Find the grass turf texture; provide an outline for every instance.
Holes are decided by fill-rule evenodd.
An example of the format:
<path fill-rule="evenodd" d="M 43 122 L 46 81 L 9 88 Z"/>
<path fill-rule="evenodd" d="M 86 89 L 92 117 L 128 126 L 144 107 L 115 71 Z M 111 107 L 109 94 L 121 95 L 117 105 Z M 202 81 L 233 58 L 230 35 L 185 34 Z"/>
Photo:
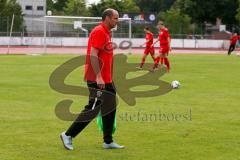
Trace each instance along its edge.
<path fill-rule="evenodd" d="M 134 107 L 130 107 L 121 100 L 118 110 L 118 126 L 116 134 L 114 136 L 116 141 L 121 144 L 126 145 L 127 148 L 123 150 L 106 150 L 102 149 L 102 136 L 97 129 L 96 122 L 92 123 L 73 141 L 75 149 L 74 151 L 66 151 L 63 147 L 59 137 L 60 133 L 69 127 L 71 123 L 60 120 L 55 116 L 54 109 L 57 102 L 64 99 L 69 98 L 75 100 L 71 111 L 76 112 L 81 110 L 87 101 L 87 97 L 81 97 L 61 94 L 51 90 L 48 84 L 49 76 L 56 67 L 74 56 L 66 55 L 22 56 L 8 56 L 2 55 L 0 58 L 0 71 L 1 75 L 0 82 L 0 108 L 1 112 L 0 117 L 1 126 L 0 131 L 0 160 L 24 160 L 28 159 L 35 160 L 73 160 L 77 159 L 88 160 L 160 160 L 172 160 L 176 159 L 189 160 L 227 160 L 234 160 L 239 159 L 240 155 L 240 83 L 240 58 L 236 56 L 216 55 L 171 55 L 172 69 L 170 74 L 165 74 L 161 79 L 170 82 L 175 79 L 180 81 L 182 85 L 181 89 L 173 90 L 167 94 L 159 97 L 137 99 L 137 105 Z M 170 120 L 165 119 L 154 121 L 147 121 L 143 118 L 131 120 L 123 118 L 126 112 L 129 115 L 135 115 L 139 112 L 143 115 L 148 115 L 156 113 L 160 110 L 163 114 L 185 115 L 189 114 L 190 108 L 192 113 L 192 119 Z M 82 76 L 83 68 L 79 68 L 73 72 L 67 82 L 76 85 L 85 85 L 82 81 Z M 139 63 L 140 56 L 129 56 L 129 62 Z M 147 61 L 152 62 L 149 56 Z"/>

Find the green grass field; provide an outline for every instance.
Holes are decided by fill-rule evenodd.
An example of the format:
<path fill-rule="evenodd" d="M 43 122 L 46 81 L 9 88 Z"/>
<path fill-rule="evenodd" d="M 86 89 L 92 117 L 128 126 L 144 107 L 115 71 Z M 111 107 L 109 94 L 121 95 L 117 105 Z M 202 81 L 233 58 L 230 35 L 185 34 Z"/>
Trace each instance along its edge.
<path fill-rule="evenodd" d="M 118 108 L 118 127 L 115 136 L 115 141 L 128 147 L 123 150 L 106 150 L 102 149 L 102 135 L 98 130 L 95 120 L 79 135 L 74 140 L 75 151 L 68 151 L 64 149 L 60 140 L 59 134 L 68 128 L 71 122 L 62 121 L 56 117 L 54 110 L 57 103 L 61 100 L 68 98 L 75 100 L 71 112 L 79 112 L 87 101 L 86 97 L 66 95 L 53 91 L 49 86 L 48 82 L 50 74 L 60 65 L 75 56 L 69 55 L 17 56 L 13 55 L 9 56 L 3 55 L 0 56 L 0 112 L 1 110 L 0 119 L 1 124 L 0 133 L 0 160 L 74 160 L 78 159 L 83 160 L 240 160 L 240 57 L 235 56 L 217 55 L 181 55 L 171 55 L 172 69 L 170 73 L 160 78 L 170 83 L 174 79 L 181 81 L 181 89 L 173 90 L 165 95 L 149 98 L 138 98 L 136 106 L 128 106 L 124 101 L 120 99 L 120 104 Z M 79 68 L 72 73 L 67 82 L 76 85 L 83 85 L 83 68 Z M 160 112 L 166 115 L 176 115 L 183 116 L 178 119 L 173 119 L 149 120 L 144 119 L 144 115 L 149 115 Z M 129 56 L 127 60 L 131 63 L 138 63 L 140 60 L 140 56 Z M 124 118 L 124 115 L 136 115 L 142 113 L 141 119 L 134 119 Z M 182 118 L 185 116 L 191 116 L 191 118 Z M 147 85 L 141 89 L 148 89 Z M 150 56 L 148 60 L 150 63 Z"/>

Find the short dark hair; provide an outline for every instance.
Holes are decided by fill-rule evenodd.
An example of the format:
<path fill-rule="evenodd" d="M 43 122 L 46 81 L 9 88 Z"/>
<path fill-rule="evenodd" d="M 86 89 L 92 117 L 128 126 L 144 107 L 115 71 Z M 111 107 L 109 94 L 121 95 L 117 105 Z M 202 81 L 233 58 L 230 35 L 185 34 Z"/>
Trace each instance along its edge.
<path fill-rule="evenodd" d="M 147 26 L 146 25 L 144 29 L 149 30 L 149 27 Z"/>
<path fill-rule="evenodd" d="M 102 20 L 104 21 L 107 16 L 111 17 L 113 14 L 113 12 L 114 10 L 110 8 L 106 9 L 105 9 L 102 14 Z"/>

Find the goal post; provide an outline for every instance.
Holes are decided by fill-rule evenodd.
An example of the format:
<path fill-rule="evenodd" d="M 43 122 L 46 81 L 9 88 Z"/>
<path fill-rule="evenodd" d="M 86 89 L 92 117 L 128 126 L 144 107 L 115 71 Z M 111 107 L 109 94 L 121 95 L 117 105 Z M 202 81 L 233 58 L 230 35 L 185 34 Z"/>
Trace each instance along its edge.
<path fill-rule="evenodd" d="M 44 34 L 43 41 L 44 53 L 51 53 L 53 48 L 65 48 L 60 51 L 65 52 L 62 50 L 66 49 L 66 52 L 70 52 L 72 51 L 77 53 L 79 52 L 83 52 L 85 53 L 84 49 L 86 49 L 88 36 L 92 29 L 102 21 L 102 17 L 86 17 L 66 16 L 44 16 L 43 22 L 44 26 Z M 116 51 L 119 53 L 131 53 L 132 35 L 132 29 L 131 18 L 119 18 L 119 22 L 117 28 L 118 29 L 112 29 L 112 41 L 117 45 Z M 126 47 L 119 46 L 123 40 L 124 41 L 127 42 Z M 73 48 L 76 48 L 75 52 Z"/>

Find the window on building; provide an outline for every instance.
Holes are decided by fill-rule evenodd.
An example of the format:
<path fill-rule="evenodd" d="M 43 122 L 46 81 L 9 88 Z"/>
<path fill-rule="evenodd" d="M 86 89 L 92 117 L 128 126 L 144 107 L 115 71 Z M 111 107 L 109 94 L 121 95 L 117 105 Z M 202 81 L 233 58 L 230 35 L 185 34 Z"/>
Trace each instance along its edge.
<path fill-rule="evenodd" d="M 43 11 L 44 9 L 44 7 L 42 6 L 37 6 L 37 10 L 39 11 Z"/>
<path fill-rule="evenodd" d="M 27 5 L 26 7 L 25 5 L 25 10 L 32 10 L 33 7 L 29 5 Z"/>

